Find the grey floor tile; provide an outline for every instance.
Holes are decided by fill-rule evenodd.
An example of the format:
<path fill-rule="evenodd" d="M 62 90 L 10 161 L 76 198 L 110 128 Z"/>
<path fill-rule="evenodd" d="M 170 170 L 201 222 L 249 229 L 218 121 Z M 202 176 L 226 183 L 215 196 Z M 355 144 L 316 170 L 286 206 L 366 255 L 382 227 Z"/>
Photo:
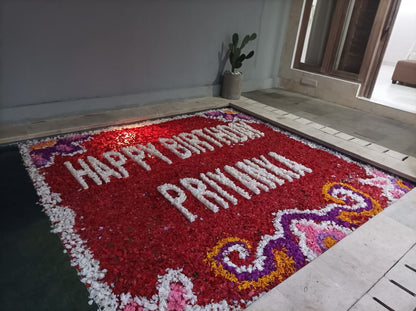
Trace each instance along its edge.
<path fill-rule="evenodd" d="M 303 95 L 279 89 L 270 89 L 244 93 L 243 95 L 266 104 L 300 116 L 322 124 L 358 138 L 374 143 L 405 154 L 416 156 L 416 125 L 404 124 L 399 121 L 377 116 L 373 114 L 360 111 Z"/>
<path fill-rule="evenodd" d="M 339 133 L 339 131 L 335 129 L 328 127 L 323 127 L 325 128 L 321 128 L 321 132 L 322 131 L 329 134 L 334 135 L 338 133 Z"/>
<path fill-rule="evenodd" d="M 353 138 L 352 140 L 351 138 L 351 141 L 361 146 L 367 146 L 371 144 L 371 142 L 357 138 Z"/>
<path fill-rule="evenodd" d="M 325 126 L 325 125 L 314 122 L 310 124 L 309 125 L 317 129 L 321 129 L 327 126 Z"/>
<path fill-rule="evenodd" d="M 365 146 L 369 149 L 382 153 L 387 152 L 385 151 L 389 150 L 388 148 L 374 143 L 369 144 L 371 145 Z"/>
<path fill-rule="evenodd" d="M 345 140 L 350 140 L 354 138 L 354 137 L 345 133 L 341 133 L 343 132 L 336 134 L 335 136 L 339 137 Z"/>
<path fill-rule="evenodd" d="M 296 119 L 296 121 L 302 124 L 311 124 L 312 122 L 311 120 L 303 118 L 298 118 L 300 119 Z"/>
<path fill-rule="evenodd" d="M 289 114 L 285 115 L 285 118 L 293 120 L 295 120 L 299 119 L 299 116 L 292 114 Z"/>
<path fill-rule="evenodd" d="M 369 291 L 368 295 L 375 298 L 389 307 L 393 310 L 398 311 L 413 311 L 416 306 L 416 297 L 410 294 L 404 290 L 392 283 L 387 278 L 383 278 Z"/>
<path fill-rule="evenodd" d="M 340 252 L 343 248 L 351 253 L 359 255 L 359 261 L 363 266 L 375 268 L 381 271 L 388 271 L 416 242 L 416 231 L 415 231 L 380 213 L 364 225 L 360 227 L 351 234 L 342 240 L 335 246 Z M 322 259 L 325 260 L 325 252 Z M 376 260 L 381 257 L 384 260 Z"/>
<path fill-rule="evenodd" d="M 408 290 L 409 294 L 412 293 L 416 296 L 416 272 L 407 267 L 404 263 L 399 262 L 387 273 L 385 277 L 391 282 L 392 282 L 403 290 Z M 412 264 L 416 267 L 416 262 Z"/>
<path fill-rule="evenodd" d="M 406 158 L 407 156 L 407 155 L 396 151 L 390 150 L 385 153 L 385 154 L 390 156 L 396 159 L 402 160 Z"/>
<path fill-rule="evenodd" d="M 312 262 L 293 275 L 278 287 L 279 292 L 283 294 L 287 299 L 291 301 L 297 310 L 315 310 L 320 311 L 347 310 L 359 297 L 356 292 L 351 294 L 344 291 L 343 282 L 337 282 L 337 277 L 332 277 L 341 273 L 338 269 L 334 269 L 321 262 L 319 257 Z M 343 298 L 339 299 L 341 295 Z"/>
<path fill-rule="evenodd" d="M 367 294 L 366 294 L 350 309 L 347 311 L 386 311 L 389 309 L 387 309 L 373 298 L 373 297 Z"/>
<path fill-rule="evenodd" d="M 416 231 L 416 190 L 412 190 L 403 197 L 397 202 L 393 204 L 383 211 L 383 215 L 389 217 L 406 226 Z M 416 274 L 415 277 L 416 279 Z"/>
<path fill-rule="evenodd" d="M 276 109 L 276 108 L 272 110 L 272 112 L 280 115 L 287 115 L 288 113 L 288 112 L 278 109 Z"/>

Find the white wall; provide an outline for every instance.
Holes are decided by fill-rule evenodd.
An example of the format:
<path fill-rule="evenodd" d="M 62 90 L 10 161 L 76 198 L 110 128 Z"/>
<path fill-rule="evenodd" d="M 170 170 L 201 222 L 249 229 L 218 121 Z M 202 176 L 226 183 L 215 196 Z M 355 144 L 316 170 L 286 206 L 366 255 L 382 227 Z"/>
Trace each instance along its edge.
<path fill-rule="evenodd" d="M 389 42 L 383 59 L 383 63 L 389 65 L 394 65 L 400 60 L 406 59 L 407 56 L 413 44 L 416 44 L 416 0 L 402 0 Z"/>
<path fill-rule="evenodd" d="M 126 0 L 0 0 L 0 121 L 5 122 L 26 119 L 37 119 L 75 113 L 146 104 L 162 100 L 213 95 L 219 95 L 221 73 L 225 66 L 224 52 L 233 31 L 243 34 L 257 32 L 259 38 L 247 47 L 256 49 L 255 57 L 242 65 L 245 78 L 244 91 L 277 85 L 280 55 L 283 46 L 290 1 L 280 0 Z"/>

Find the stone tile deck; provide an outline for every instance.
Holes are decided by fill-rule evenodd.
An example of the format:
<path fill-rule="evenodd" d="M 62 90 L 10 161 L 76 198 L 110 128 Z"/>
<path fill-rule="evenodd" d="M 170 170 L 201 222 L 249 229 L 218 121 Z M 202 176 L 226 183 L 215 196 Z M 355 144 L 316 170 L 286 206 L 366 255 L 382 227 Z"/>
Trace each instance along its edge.
<path fill-rule="evenodd" d="M 412 190 L 404 197 L 369 221 L 309 264 L 266 294 L 247 309 L 248 311 L 273 310 L 306 310 L 333 311 L 352 310 L 356 311 L 379 310 L 416 311 L 416 190 Z M 242 97 L 240 100 L 230 101 L 219 98 L 207 98 L 187 100 L 174 103 L 125 109 L 10 126 L 0 128 L 0 145 L 26 139 L 121 124 L 131 123 L 147 119 L 158 118 L 222 107 L 232 107 L 255 116 L 290 131 L 401 176 L 416 182 L 416 158 L 410 155 L 398 152 L 315 122 L 307 118 Z"/>

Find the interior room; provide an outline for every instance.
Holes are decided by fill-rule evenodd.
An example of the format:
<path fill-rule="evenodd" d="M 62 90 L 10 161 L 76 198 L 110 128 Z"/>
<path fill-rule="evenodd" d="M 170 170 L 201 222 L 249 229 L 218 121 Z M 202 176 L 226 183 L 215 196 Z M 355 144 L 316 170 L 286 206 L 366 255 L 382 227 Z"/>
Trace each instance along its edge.
<path fill-rule="evenodd" d="M 400 6 L 384 57 L 380 69 L 371 99 L 374 102 L 393 107 L 409 112 L 415 113 L 416 105 L 416 88 L 411 85 L 404 85 L 392 84 L 392 78 L 395 66 L 398 61 L 406 59 L 411 60 L 416 60 L 416 33 L 408 30 L 416 28 L 416 2 L 408 0 L 402 0 Z"/>

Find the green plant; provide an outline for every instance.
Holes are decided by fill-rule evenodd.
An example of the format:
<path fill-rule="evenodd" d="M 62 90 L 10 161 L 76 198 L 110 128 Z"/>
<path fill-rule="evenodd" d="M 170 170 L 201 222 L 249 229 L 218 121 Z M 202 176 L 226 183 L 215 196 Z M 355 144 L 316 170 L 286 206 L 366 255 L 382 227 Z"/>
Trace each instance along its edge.
<path fill-rule="evenodd" d="M 239 41 L 239 37 L 237 33 L 234 33 L 232 37 L 232 41 L 229 45 L 229 58 L 231 66 L 231 70 L 234 74 L 236 68 L 237 69 L 242 66 L 242 62 L 247 59 L 251 58 L 254 54 L 254 50 L 251 51 L 247 54 L 241 53 L 243 48 L 245 47 L 247 43 L 256 39 L 257 37 L 256 33 L 254 33 L 250 35 L 246 35 L 242 41 L 240 46 L 238 46 Z"/>

